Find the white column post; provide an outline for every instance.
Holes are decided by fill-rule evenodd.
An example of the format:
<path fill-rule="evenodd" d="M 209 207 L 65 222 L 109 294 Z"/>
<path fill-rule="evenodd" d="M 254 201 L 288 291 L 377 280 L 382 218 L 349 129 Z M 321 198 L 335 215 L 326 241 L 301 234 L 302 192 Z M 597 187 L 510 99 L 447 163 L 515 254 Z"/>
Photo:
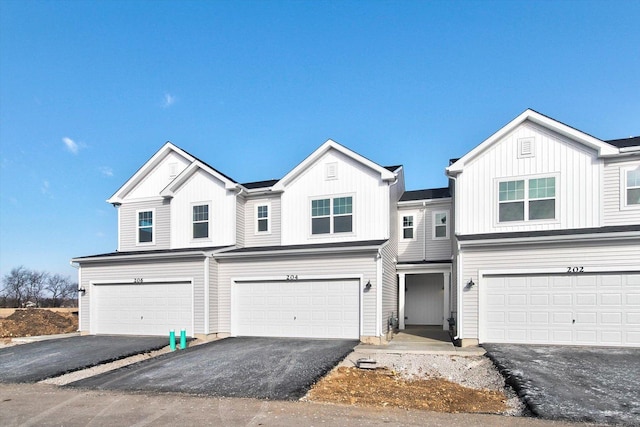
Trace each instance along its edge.
<path fill-rule="evenodd" d="M 405 329 L 405 273 L 399 273 L 399 288 L 398 292 L 399 302 L 399 314 L 398 312 L 399 327 L 400 331 Z"/>
<path fill-rule="evenodd" d="M 448 330 L 449 328 L 448 320 L 447 320 L 450 315 L 450 282 L 451 272 L 444 272 L 443 275 L 444 297 L 444 307 L 443 314 L 444 312 L 443 325 L 443 330 Z"/>

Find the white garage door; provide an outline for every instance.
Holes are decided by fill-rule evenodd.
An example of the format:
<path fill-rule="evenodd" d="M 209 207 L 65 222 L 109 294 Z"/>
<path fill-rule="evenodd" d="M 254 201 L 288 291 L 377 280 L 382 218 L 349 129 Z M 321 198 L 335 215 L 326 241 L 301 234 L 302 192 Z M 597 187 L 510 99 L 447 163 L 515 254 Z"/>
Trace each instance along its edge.
<path fill-rule="evenodd" d="M 99 334 L 152 335 L 168 335 L 170 330 L 174 329 L 178 335 L 181 329 L 186 329 L 188 336 L 193 335 L 192 327 L 193 323 L 192 292 L 191 282 L 168 282 L 166 283 L 119 284 L 94 284 L 92 290 L 93 294 L 92 301 L 92 333 Z"/>
<path fill-rule="evenodd" d="M 572 275 L 499 276 L 486 276 L 480 286 L 480 342 L 616 346 L 640 346 L 640 273 L 589 274 L 583 273 Z"/>
<path fill-rule="evenodd" d="M 331 280 L 326 281 L 258 282 L 240 282 L 234 284 L 234 335 L 245 336 L 295 337 L 359 339 L 360 335 L 359 328 L 360 321 L 359 284 L 358 280 Z"/>

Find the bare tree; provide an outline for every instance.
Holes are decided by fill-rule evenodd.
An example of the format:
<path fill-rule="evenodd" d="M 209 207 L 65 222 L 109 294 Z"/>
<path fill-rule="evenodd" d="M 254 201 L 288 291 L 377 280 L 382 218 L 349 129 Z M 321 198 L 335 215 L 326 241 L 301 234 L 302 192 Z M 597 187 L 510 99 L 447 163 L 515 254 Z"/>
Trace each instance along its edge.
<path fill-rule="evenodd" d="M 12 269 L 10 273 L 4 276 L 2 280 L 3 285 L 2 292 L 4 301 L 5 299 L 5 304 L 10 307 L 21 307 L 27 302 L 28 284 L 30 279 L 31 271 L 22 266 Z"/>
<path fill-rule="evenodd" d="M 46 285 L 47 280 L 49 275 L 47 272 L 43 272 L 32 270 L 29 275 L 29 279 L 27 283 L 27 289 L 26 302 L 30 302 L 35 303 L 36 307 L 40 306 L 43 298 L 45 297 L 44 293 Z"/>
<path fill-rule="evenodd" d="M 65 277 L 59 274 L 50 275 L 48 276 L 45 289 L 50 293 L 51 303 L 53 307 L 60 307 L 65 300 L 73 298 L 77 290 L 77 284 L 68 277 Z"/>

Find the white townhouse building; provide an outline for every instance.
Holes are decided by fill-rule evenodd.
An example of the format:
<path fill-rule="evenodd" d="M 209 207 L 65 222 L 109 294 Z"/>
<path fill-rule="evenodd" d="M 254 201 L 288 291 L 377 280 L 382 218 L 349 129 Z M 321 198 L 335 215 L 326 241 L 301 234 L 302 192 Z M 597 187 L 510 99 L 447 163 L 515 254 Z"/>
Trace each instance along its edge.
<path fill-rule="evenodd" d="M 72 259 L 79 266 L 80 331 L 90 334 L 167 335 L 170 329 L 185 329 L 191 337 L 259 336 L 355 339 L 381 345 L 408 325 L 438 325 L 451 330 L 461 345 L 496 342 L 640 346 L 640 137 L 605 142 L 529 109 L 448 167 L 449 187 L 405 191 L 403 166 L 382 166 L 329 139 L 281 179 L 241 184 L 171 143 L 166 143 L 107 201 L 118 208 L 118 251 Z"/>

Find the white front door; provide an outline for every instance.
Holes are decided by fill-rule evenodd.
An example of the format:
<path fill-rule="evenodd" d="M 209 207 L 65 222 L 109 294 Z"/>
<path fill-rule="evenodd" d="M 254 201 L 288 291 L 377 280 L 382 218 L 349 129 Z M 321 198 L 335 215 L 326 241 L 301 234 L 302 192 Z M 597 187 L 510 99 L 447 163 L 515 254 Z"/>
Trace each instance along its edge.
<path fill-rule="evenodd" d="M 169 330 L 174 329 L 178 335 L 181 329 L 186 329 L 188 335 L 193 336 L 193 317 L 192 286 L 190 282 L 169 282 L 161 283 L 120 284 L 116 283 L 104 284 L 93 284 L 92 289 L 92 323 L 91 334 L 156 335 L 169 335 Z"/>
<path fill-rule="evenodd" d="M 358 280 L 320 280 L 318 281 L 246 282 L 234 283 L 233 296 L 232 335 L 242 336 L 298 337 L 360 339 L 360 288 Z"/>
<path fill-rule="evenodd" d="M 479 342 L 584 345 L 613 346 L 640 346 L 640 274 L 623 273 L 597 274 L 576 274 L 504 276 L 486 276 L 479 285 L 480 299 L 480 322 Z"/>

